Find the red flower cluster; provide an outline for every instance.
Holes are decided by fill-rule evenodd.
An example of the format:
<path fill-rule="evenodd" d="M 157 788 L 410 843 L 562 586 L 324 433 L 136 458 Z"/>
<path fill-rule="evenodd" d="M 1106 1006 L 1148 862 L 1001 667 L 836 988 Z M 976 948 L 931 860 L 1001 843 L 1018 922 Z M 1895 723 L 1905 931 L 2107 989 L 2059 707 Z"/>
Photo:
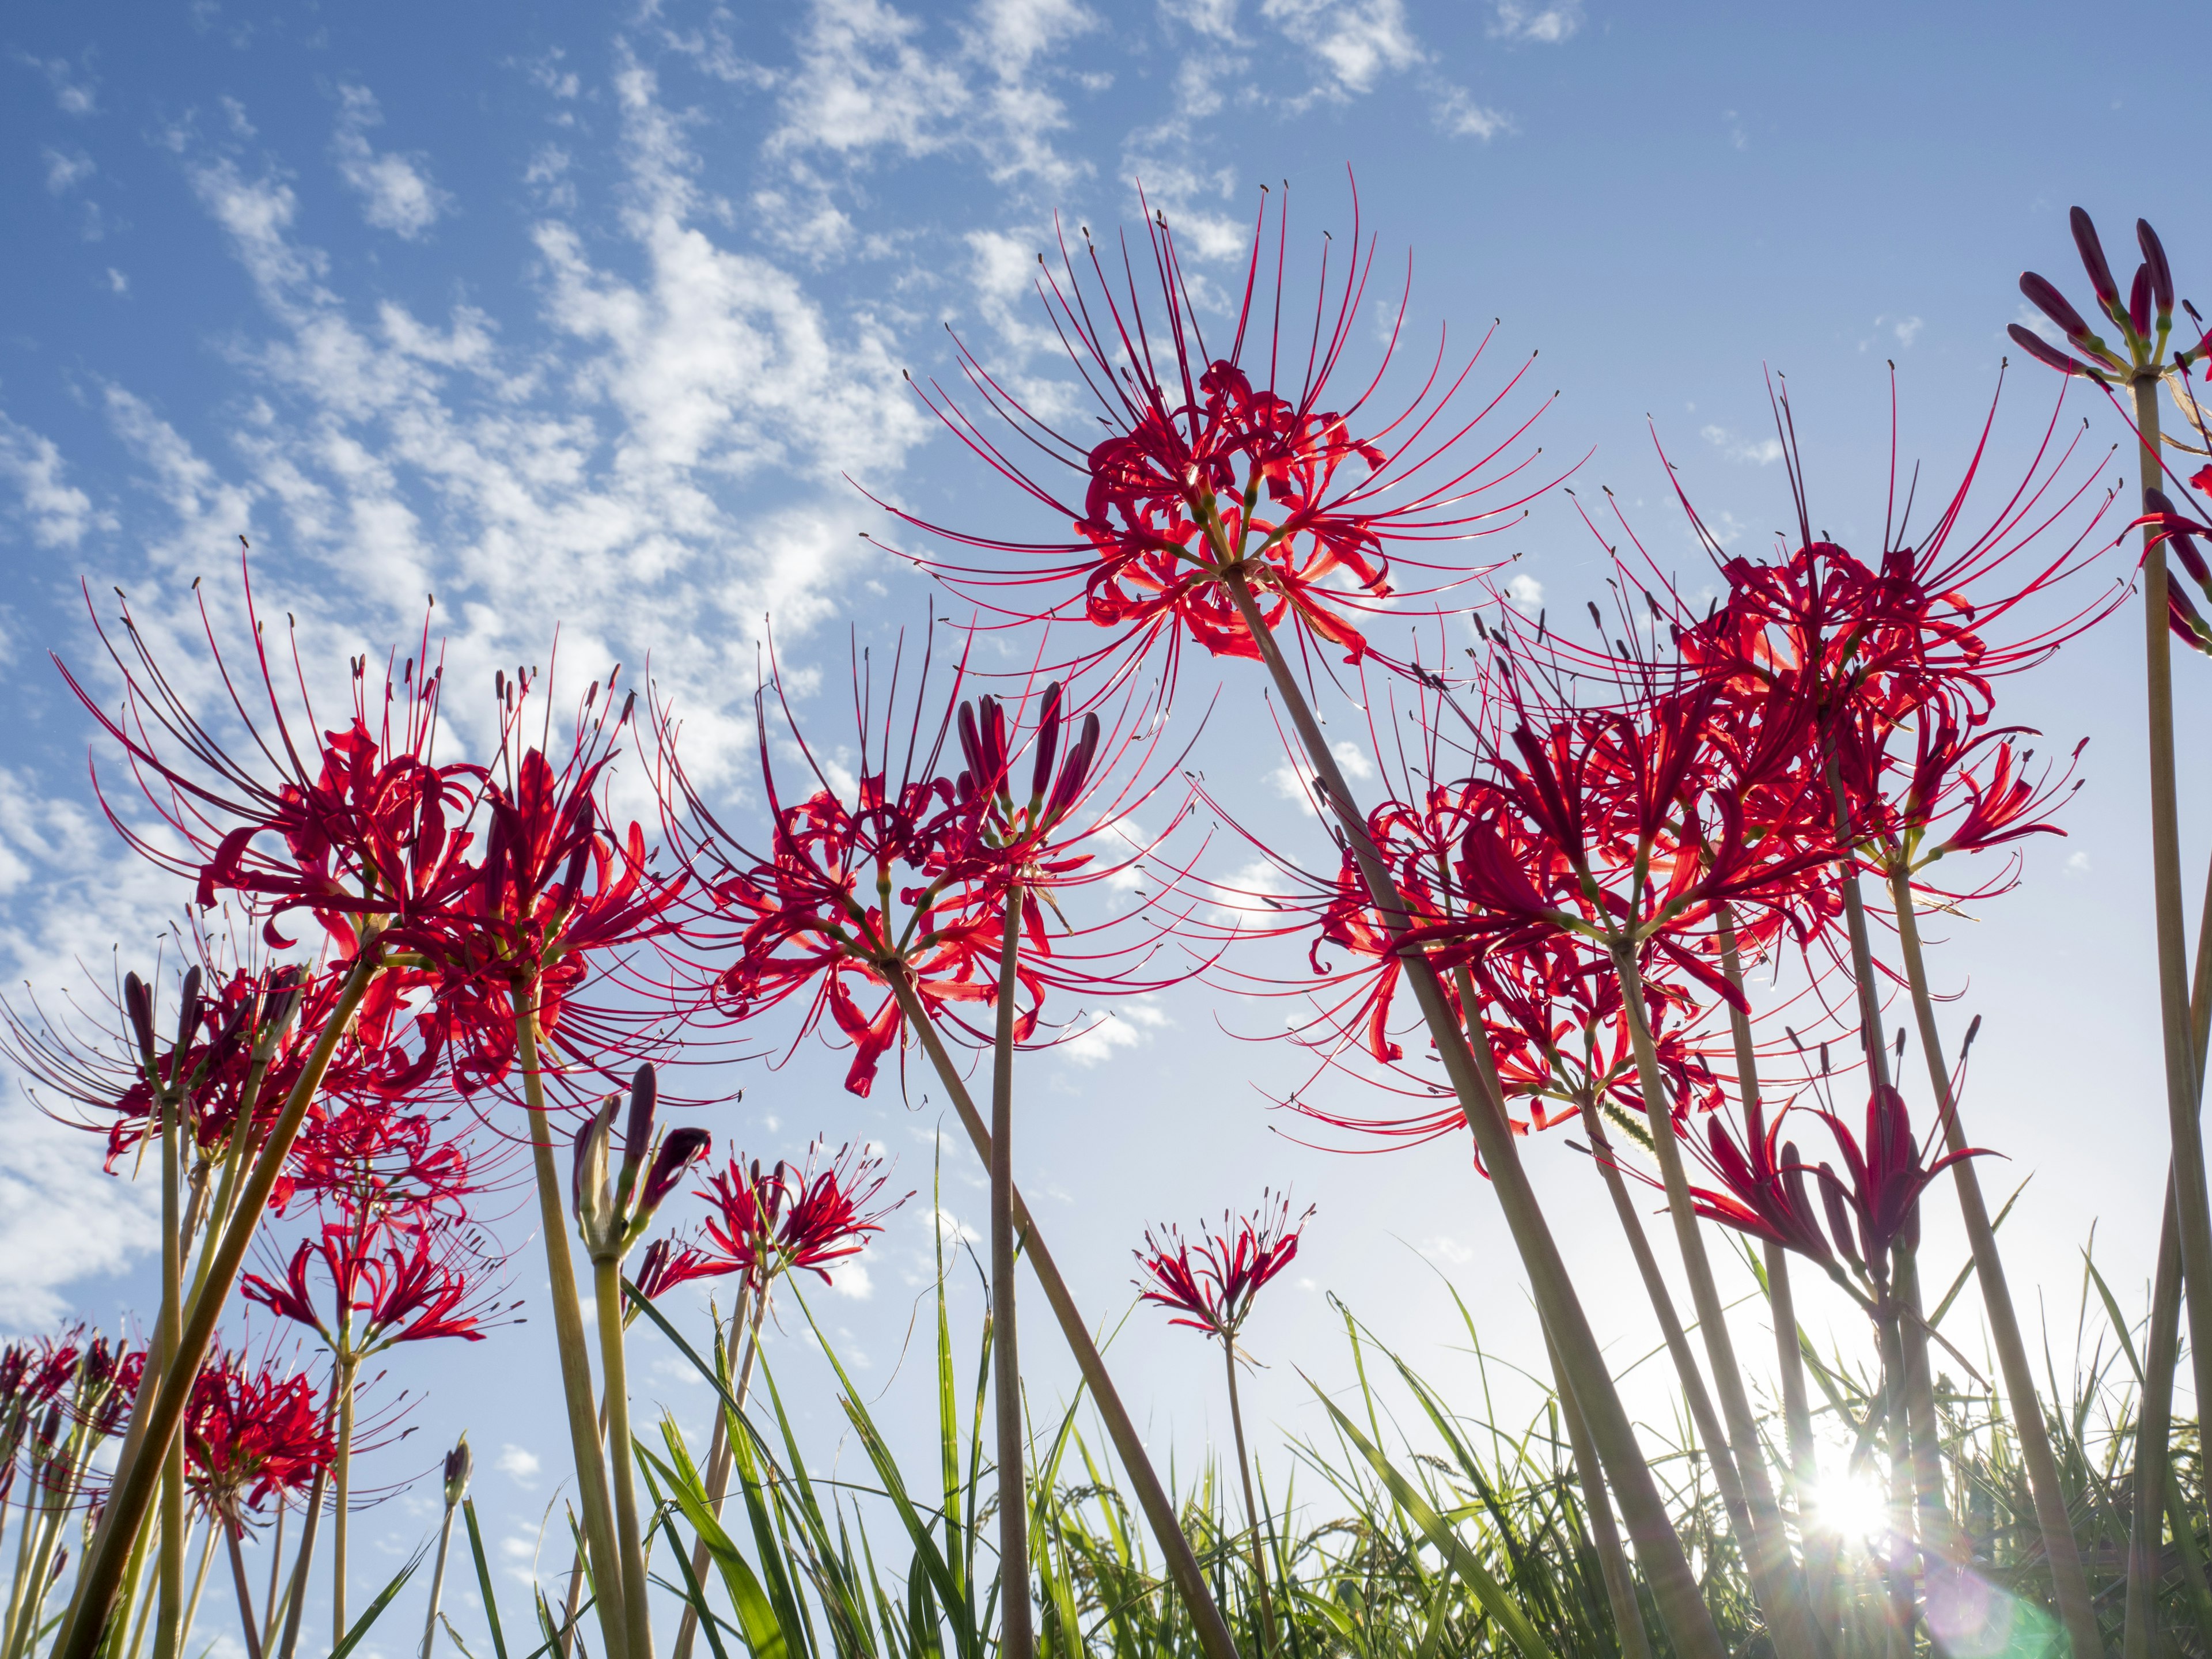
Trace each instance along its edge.
<path fill-rule="evenodd" d="M 272 1498 L 305 1491 L 337 1455 L 331 1424 L 305 1374 L 283 1371 L 271 1361 L 255 1366 L 240 1354 L 219 1356 L 199 1372 L 184 1427 L 186 1484 L 201 1505 L 236 1532 Z"/>
<path fill-rule="evenodd" d="M 1234 1350 L 1237 1335 L 1250 1313 L 1260 1290 L 1288 1267 L 1297 1254 L 1303 1229 L 1316 1210 L 1313 1206 L 1292 1220 L 1287 1195 L 1264 1194 L 1260 1208 L 1247 1216 L 1225 1212 L 1218 1235 L 1202 1222 L 1194 1244 L 1172 1225 L 1146 1231 L 1144 1247 L 1135 1253 L 1142 1276 L 1136 1281 L 1142 1297 L 1176 1314 L 1171 1323 L 1207 1332 Z"/>
<path fill-rule="evenodd" d="M 705 1226 L 709 1249 L 660 1241 L 661 1256 L 647 1264 L 653 1286 L 641 1274 L 638 1285 L 648 1296 L 687 1279 L 738 1274 L 751 1297 L 763 1297 L 776 1278 L 787 1272 L 809 1269 L 830 1283 L 831 1264 L 858 1254 L 890 1214 L 914 1195 L 910 1193 L 878 1203 L 888 1176 L 879 1152 L 848 1143 L 823 1158 L 827 1144 L 817 1141 L 800 1164 L 779 1160 L 770 1168 L 735 1157 L 698 1192 L 710 1206 Z"/>

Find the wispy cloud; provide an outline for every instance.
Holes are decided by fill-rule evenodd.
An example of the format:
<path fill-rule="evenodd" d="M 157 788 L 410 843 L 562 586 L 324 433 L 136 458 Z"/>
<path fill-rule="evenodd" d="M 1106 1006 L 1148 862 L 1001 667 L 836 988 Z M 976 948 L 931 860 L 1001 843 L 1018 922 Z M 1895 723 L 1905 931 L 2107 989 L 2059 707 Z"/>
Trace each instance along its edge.
<path fill-rule="evenodd" d="M 424 158 L 374 150 L 367 135 L 384 121 L 377 100 L 366 88 L 346 86 L 340 88 L 341 110 L 332 148 L 342 179 L 362 200 L 363 218 L 374 228 L 388 230 L 407 240 L 419 239 L 441 216 L 453 210 L 453 198 L 431 180 Z"/>
<path fill-rule="evenodd" d="M 1583 0 L 1559 0 L 1559 3 L 1540 6 L 1528 5 L 1522 0 L 1497 0 L 1491 33 L 1495 37 L 1540 44 L 1559 44 L 1577 33 L 1584 19 Z"/>

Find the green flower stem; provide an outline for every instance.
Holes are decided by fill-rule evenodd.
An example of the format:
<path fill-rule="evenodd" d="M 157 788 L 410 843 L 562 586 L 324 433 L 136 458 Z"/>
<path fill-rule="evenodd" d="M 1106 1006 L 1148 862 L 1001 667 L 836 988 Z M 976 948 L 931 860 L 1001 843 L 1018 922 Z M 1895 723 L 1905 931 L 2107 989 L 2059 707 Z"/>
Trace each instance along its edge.
<path fill-rule="evenodd" d="M 1587 1517 L 1597 1555 L 1622 1659 L 1653 1659 L 1632 1571 L 1605 1487 L 1600 1462 L 1585 1419 L 1547 1328 L 1545 1338 L 1559 1407 L 1566 1428 Z"/>
<path fill-rule="evenodd" d="M 611 1473 L 617 1543 L 622 1560 L 622 1607 L 630 1654 L 648 1658 L 653 1654 L 647 1572 L 635 1480 L 635 1457 L 631 1436 L 623 1316 L 623 1302 L 620 1258 L 611 1255 L 593 1259 L 595 1310 L 599 1338 L 606 1422 L 605 1439 Z"/>
<path fill-rule="evenodd" d="M 2062 1620 L 2075 1654 L 2094 1656 L 2101 1652 L 2101 1638 L 2033 1370 L 1973 1159 L 1960 1158 L 1951 1168 L 2024 1468 L 2027 1477 Z M 1893 872 L 1889 882 L 1902 957 L 1923 1056 L 1948 1152 L 1958 1154 L 1967 1147 L 1936 1018 L 1910 877 L 1901 867 Z"/>
<path fill-rule="evenodd" d="M 301 1536 L 289 1583 L 282 1638 L 276 1650 L 276 1659 L 294 1659 L 303 1621 L 307 1587 L 318 1540 L 320 1520 L 327 1485 L 327 1469 L 319 1470 L 310 1487 Z"/>
<path fill-rule="evenodd" d="M 1820 1649 L 1776 1498 L 1709 1255 L 1693 1204 L 1650 1026 L 1644 988 L 1633 945 L 1622 943 L 1611 949 L 1654 1150 L 1707 1357 L 1714 1370 L 1713 1384 L 1729 1435 L 1751 1528 L 1746 1559 L 1762 1607 L 1783 1659 L 1818 1659 Z"/>
<path fill-rule="evenodd" d="M 546 1253 L 555 1329 L 586 1543 L 590 1554 L 605 1659 L 629 1659 L 623 1571 L 608 1498 L 605 1467 L 591 1378 L 590 1360 L 569 1243 L 570 1223 L 567 1189 L 556 1167 L 545 1104 L 536 1030 L 537 994 L 534 984 L 516 995 L 518 1058 L 522 1071 L 541 1231 Z"/>
<path fill-rule="evenodd" d="M 423 1636 L 419 1659 L 431 1659 L 441 1598 L 442 1588 L 457 1504 L 449 1504 L 446 1508 L 439 1537 Z M 249 1659 L 258 1659 L 258 1656 L 249 1656 Z"/>
<path fill-rule="evenodd" d="M 343 1642 L 348 1630 L 347 1619 L 351 1446 L 355 1423 L 355 1386 L 356 1356 L 342 1350 L 336 1360 L 337 1425 L 332 1485 L 333 1505 L 331 1605 L 334 1648 Z"/>
<path fill-rule="evenodd" d="M 1267 1565 L 1262 1517 L 1255 1498 L 1249 1459 L 1243 1427 L 1233 1339 L 1224 1335 L 1222 1340 L 1225 1361 L 1234 1443 L 1237 1457 L 1255 1578 L 1260 1616 L 1260 1646 L 1262 1655 L 1274 1655 L 1279 1651 Z"/>
<path fill-rule="evenodd" d="M 2152 861 L 2162 1036 L 2172 1154 L 2171 1185 L 2176 1204 L 2191 1352 L 2198 1400 L 2212 1400 L 2212 1204 L 2208 1204 L 2206 1165 L 2198 1120 L 2199 1068 L 2191 1029 L 2191 997 L 2179 853 L 2166 560 L 2154 526 L 2145 526 L 2142 580 L 2152 830 Z M 2133 386 L 2140 482 L 2147 497 L 2161 478 L 2157 368 L 2154 365 L 2136 378 Z M 2200 1516 L 2175 1517 L 2175 1525 L 2195 1525 Z"/>
<path fill-rule="evenodd" d="M 181 1340 L 182 1302 L 181 1171 L 179 1078 L 163 1087 L 149 1060 L 147 1077 L 161 1114 L 162 1206 L 161 1301 L 159 1316 L 163 1352 L 176 1352 Z M 183 1435 L 173 1436 L 165 1460 L 161 1493 L 161 1535 L 158 1564 L 160 1608 L 154 1659 L 175 1659 L 181 1638 L 186 1528 Z"/>
<path fill-rule="evenodd" d="M 116 1595 L 136 1538 L 152 1505 L 168 1446 L 177 1434 L 195 1377 L 214 1334 L 218 1318 L 269 1204 L 272 1191 L 341 1037 L 381 965 L 381 954 L 372 941 L 364 946 L 257 1158 L 192 1307 L 187 1312 L 178 1351 L 165 1358 L 163 1381 L 146 1415 L 144 1433 L 136 1455 L 119 1464 L 112 1485 L 106 1528 L 89 1550 L 53 1659 L 94 1659 L 115 1607 Z"/>
<path fill-rule="evenodd" d="M 238 1528 L 234 1524 L 218 1520 L 216 1523 L 224 1534 L 240 1612 L 241 1629 L 247 1649 L 247 1659 L 261 1659 L 262 1650 Z"/>
<path fill-rule="evenodd" d="M 1460 1030 L 1434 967 L 1424 952 L 1408 951 L 1403 965 L 1523 1262 L 1540 1313 L 1550 1324 L 1593 1430 L 1599 1453 L 1679 1659 L 1723 1659 L 1724 1649 L 1662 1498 L 1522 1164 L 1495 1080 L 1476 1069 L 1486 1042 L 1471 1048 Z M 1222 581 L 1255 645 L 1379 913 L 1394 930 L 1406 925 L 1404 907 L 1304 691 L 1261 615 L 1242 568 L 1231 568 Z"/>
<path fill-rule="evenodd" d="M 749 1286 L 742 1286 L 730 1326 L 743 1346 L 743 1358 L 731 1395 L 740 1411 L 747 1401 L 750 1374 L 758 1349 L 760 1327 L 767 1308 L 766 1296 L 751 1299 Z M 711 1512 L 720 1520 L 734 1463 L 726 1410 L 717 1404 L 707 1467 L 705 1488 Z M 699 1612 L 696 1605 L 686 1601 L 672 1659 L 690 1659 L 698 1628 Z M 710 1554 L 704 1539 L 695 1543 L 691 1563 L 693 1581 L 705 1585 Z M 717 1365 L 725 1386 L 729 1387 L 728 1367 L 729 1351 L 726 1346 L 718 1356 Z"/>
<path fill-rule="evenodd" d="M 1024 1471 L 1022 1401 L 1017 1341 L 1015 1251 L 1012 1165 L 1014 1042 L 1023 891 L 1017 884 L 1006 894 L 994 1033 L 990 1173 L 990 1255 L 994 1421 L 997 1443 L 1002 1625 L 1000 1650 L 1003 1659 L 1035 1659 L 1036 1644 L 1028 1548 L 1030 1515 Z"/>
<path fill-rule="evenodd" d="M 1025 1254 L 1078 1363 L 1186 1606 L 1206 1659 L 1238 1659 L 1234 1643 L 1194 1553 L 1079 1310 L 1016 1187 L 1011 1195 L 1015 1221 L 1026 1237 Z M 988 1170 L 994 1156 L 990 1134 L 957 1069 L 908 979 L 902 972 L 887 975 L 891 990 L 949 1095 L 978 1155 Z"/>

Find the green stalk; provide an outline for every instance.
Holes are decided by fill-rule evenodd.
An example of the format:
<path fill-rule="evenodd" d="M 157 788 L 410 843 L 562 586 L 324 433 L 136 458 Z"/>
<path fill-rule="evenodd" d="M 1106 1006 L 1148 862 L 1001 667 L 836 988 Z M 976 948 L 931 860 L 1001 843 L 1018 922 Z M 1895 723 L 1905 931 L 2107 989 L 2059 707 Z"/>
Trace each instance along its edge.
<path fill-rule="evenodd" d="M 1233 1434 L 1243 1494 L 1260 1612 L 1260 1644 L 1262 1655 L 1273 1655 L 1279 1651 L 1263 1541 L 1262 1518 L 1255 1497 L 1242 1419 L 1233 1340 L 1224 1334 L 1223 1340 Z"/>
<path fill-rule="evenodd" d="M 2169 1441 L 2183 1285 L 2179 1217 L 2170 1162 L 2138 1410 L 2135 1448 L 2136 1465 L 2132 1504 L 2124 1648 L 2124 1659 L 2151 1659 L 2165 1518 L 2170 1504 L 2178 1532 L 2194 1526 L 2180 1504 L 2171 1468 Z M 2212 870 L 2208 872 L 2191 1000 L 2192 1044 L 2197 1064 L 2197 1099 L 2200 1115 L 2209 1040 L 2212 1040 Z"/>
<path fill-rule="evenodd" d="M 1765 1464 L 1765 1458 L 1688 1184 L 1673 1121 L 1672 1104 L 1661 1076 L 1634 945 L 1622 941 L 1611 950 L 1652 1141 L 1703 1340 L 1714 1373 L 1713 1382 L 1733 1447 L 1752 1531 L 1746 1562 L 1779 1654 L 1785 1659 L 1817 1659 L 1820 1648 Z"/>
<path fill-rule="evenodd" d="M 2074 1654 L 2093 1656 L 2101 1653 L 2100 1634 L 2041 1402 L 1973 1159 L 1960 1158 L 1951 1169 L 2012 1419 L 2051 1571 L 2060 1616 Z M 1930 994 L 1910 876 L 1900 867 L 1893 870 L 1889 881 L 1902 957 L 1923 1054 L 1948 1151 L 1954 1155 L 1967 1149 Z"/>
<path fill-rule="evenodd" d="M 1431 961 L 1417 950 L 1403 955 L 1404 973 L 1424 1016 L 1527 1271 L 1540 1314 L 1548 1323 L 1591 1425 L 1605 1470 L 1679 1659 L 1723 1659 L 1725 1650 L 1629 1419 L 1521 1162 L 1494 1075 L 1477 1069 L 1487 1041 L 1470 1047 L 1456 1022 Z M 1224 562 L 1224 585 L 1261 657 L 1331 811 L 1336 815 L 1370 897 L 1394 933 L 1406 927 L 1406 909 L 1304 692 L 1262 617 L 1242 568 Z"/>
<path fill-rule="evenodd" d="M 593 1259 L 594 1291 L 606 1413 L 605 1441 L 611 1475 L 617 1547 L 620 1552 L 622 1607 L 629 1654 L 649 1656 L 653 1653 L 647 1579 L 635 1488 L 635 1456 L 631 1437 L 623 1316 L 623 1301 L 620 1257 L 611 1255 Z"/>
<path fill-rule="evenodd" d="M 130 1659 L 138 1659 L 145 1632 L 158 1598 L 153 1592 L 139 1597 L 149 1547 L 155 1540 L 143 1532 L 137 1547 L 134 1549 L 119 1598 L 120 1616 L 114 1621 L 106 1650 L 112 1654 L 127 1653 Z M 129 1611 L 136 1601 L 138 1609 L 136 1625 L 130 1630 L 127 1649 L 122 1640 Z"/>
<path fill-rule="evenodd" d="M 997 1441 L 1003 1659 L 1035 1659 L 1036 1645 L 1029 1559 L 1029 1517 L 1016 1322 L 1015 1231 L 1012 1211 L 1012 1149 L 1016 1000 L 1023 893 L 1017 884 L 1006 893 L 994 1034 L 990 1174 L 990 1241 L 994 1403 Z"/>
<path fill-rule="evenodd" d="M 457 1504 L 450 1504 L 447 1506 L 440 1534 L 429 1594 L 428 1605 L 419 1659 L 431 1659 L 441 1597 L 443 1581 Z"/>
<path fill-rule="evenodd" d="M 337 1421 L 333 1473 L 332 1598 L 333 1648 L 343 1642 L 348 1629 L 347 1613 L 351 1443 L 355 1423 L 355 1379 L 357 1358 L 343 1349 L 337 1358 Z M 341 1335 L 349 1338 L 349 1317 Z"/>
<path fill-rule="evenodd" d="M 732 1395 L 740 1411 L 747 1398 L 751 1371 L 759 1341 L 759 1329 L 767 1305 L 765 1293 L 755 1301 L 748 1323 L 749 1285 L 743 1285 L 730 1324 L 744 1345 L 744 1356 Z M 735 1457 L 728 1433 L 728 1413 L 718 1402 L 706 1472 L 706 1491 L 710 1511 L 720 1520 Z M 697 1607 L 687 1600 L 672 1659 L 690 1659 L 700 1620 Z M 709 1559 L 708 1547 L 703 1538 L 695 1543 L 691 1564 L 693 1581 L 704 1586 Z M 717 1370 L 728 1388 L 728 1352 L 726 1348 L 718 1356 Z"/>
<path fill-rule="evenodd" d="M 1546 1342 L 1562 1416 L 1566 1428 L 1585 1512 L 1588 1516 L 1622 1659 L 1653 1659 L 1632 1576 L 1605 1488 L 1600 1462 L 1586 1423 L 1547 1329 Z"/>
<path fill-rule="evenodd" d="M 118 1465 L 111 1489 L 106 1529 L 91 1547 L 53 1659 L 94 1659 L 106 1630 L 133 1542 L 152 1504 L 168 1446 L 177 1433 L 195 1376 L 283 1168 L 338 1042 L 382 963 L 374 943 L 365 945 L 259 1154 L 185 1322 L 176 1354 L 165 1358 L 163 1382 L 150 1406 L 137 1455 Z"/>
<path fill-rule="evenodd" d="M 181 1201 L 179 1089 L 182 1079 L 173 1078 L 163 1087 L 149 1055 L 146 1073 L 161 1111 L 162 1196 L 161 1304 L 159 1316 L 163 1352 L 176 1352 L 181 1339 Z M 160 1612 L 154 1659 L 175 1659 L 180 1638 L 183 1604 L 185 1539 L 183 1436 L 176 1435 L 168 1445 L 161 1481 L 162 1529 L 159 1559 Z"/>
<path fill-rule="evenodd" d="M 276 1523 L 270 1542 L 270 1573 L 263 1606 L 263 1622 L 260 1640 L 263 1654 L 270 1653 L 278 1637 L 278 1620 L 284 1585 L 283 1575 L 283 1545 L 289 1510 L 289 1494 L 279 1492 Z"/>
<path fill-rule="evenodd" d="M 1640 1280 L 1657 1318 L 1666 1346 L 1737 1540 L 1748 1560 L 1753 1542 L 1748 1509 L 1733 1449 L 1716 1409 L 1643 1223 L 1616 1160 L 1601 1112 L 1586 1107 L 1583 1115 L 1596 1164 L 1637 1267 Z M 1471 987 L 1462 985 L 1463 1002 Z"/>
<path fill-rule="evenodd" d="M 2212 1205 L 2208 1204 L 2205 1159 L 2198 1122 L 2198 1066 L 2192 1029 L 2179 833 L 2168 605 L 2168 574 L 2164 547 L 2152 525 L 2144 529 L 2143 593 L 2154 891 L 2162 1036 L 2172 1151 L 2172 1182 L 2176 1200 L 2187 1305 L 2190 1349 L 2198 1401 L 2212 1401 Z M 2157 365 L 2136 376 L 2133 388 L 2144 513 L 2151 511 L 2147 495 L 2163 476 L 2158 453 L 2160 422 Z M 2176 1524 L 2195 1525 L 2197 1516 L 2176 1517 Z"/>
<path fill-rule="evenodd" d="M 210 1520 L 206 1528 L 191 1592 L 186 1602 L 179 1639 L 179 1649 L 188 1646 L 203 1594 L 209 1577 L 216 1540 L 214 1524 Z"/>
<path fill-rule="evenodd" d="M 1234 1643 L 1187 1537 L 1092 1338 L 1017 1187 L 1010 1192 L 1014 1220 L 1026 1238 L 1024 1254 L 1075 1357 L 1187 1607 L 1206 1659 L 1237 1659 Z M 987 1170 L 992 1166 L 994 1144 L 962 1077 L 905 974 L 894 973 L 885 975 L 908 1024 L 930 1059 Z"/>
<path fill-rule="evenodd" d="M 586 1542 L 590 1554 L 605 1659 L 633 1659 L 628 1643 L 623 1575 L 617 1546 L 590 1369 L 590 1361 L 568 1238 L 570 1224 L 566 1190 L 554 1161 L 537 1040 L 537 988 L 533 981 L 515 995 L 518 1056 L 522 1071 L 540 1224 L 546 1254 L 555 1328 Z"/>
<path fill-rule="evenodd" d="M 294 1659 L 303 1621 L 306 1591 L 317 1541 L 327 1480 L 327 1470 L 319 1470 L 311 1484 L 301 1537 L 289 1583 L 282 1639 L 277 1650 L 277 1659 Z"/>
<path fill-rule="evenodd" d="M 261 1659 L 262 1652 L 258 1624 L 252 1605 L 249 1583 L 237 1526 L 229 1521 L 218 1519 L 216 1522 L 224 1534 L 239 1606 L 241 1628 L 247 1648 L 247 1659 Z"/>

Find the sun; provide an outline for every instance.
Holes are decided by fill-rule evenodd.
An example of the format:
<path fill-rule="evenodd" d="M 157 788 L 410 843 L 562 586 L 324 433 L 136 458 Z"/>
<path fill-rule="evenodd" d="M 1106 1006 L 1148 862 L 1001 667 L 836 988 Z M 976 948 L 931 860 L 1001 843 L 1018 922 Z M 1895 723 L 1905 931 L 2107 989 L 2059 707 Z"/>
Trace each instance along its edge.
<path fill-rule="evenodd" d="M 1825 1474 L 1812 1488 L 1810 1523 L 1818 1528 L 1845 1538 L 1874 1540 L 1890 1531 L 1890 1501 L 1881 1482 L 1872 1471 L 1838 1470 Z"/>

